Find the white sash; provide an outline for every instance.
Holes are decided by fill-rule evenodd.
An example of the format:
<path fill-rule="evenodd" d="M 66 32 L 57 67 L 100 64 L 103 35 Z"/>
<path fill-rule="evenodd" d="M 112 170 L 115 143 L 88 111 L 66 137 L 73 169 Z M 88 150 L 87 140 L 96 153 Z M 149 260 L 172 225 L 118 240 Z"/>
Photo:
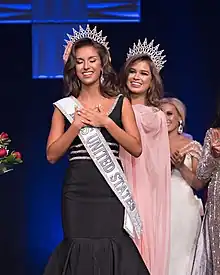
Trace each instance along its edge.
<path fill-rule="evenodd" d="M 98 128 L 86 126 L 81 129 L 78 135 L 82 143 L 100 172 L 103 176 L 108 184 L 120 201 L 125 208 L 124 228 L 132 238 L 135 238 L 135 234 L 139 239 L 142 231 L 142 223 L 135 203 L 132 196 L 128 183 L 124 174 L 116 158 L 113 153 L 102 134 Z M 81 108 L 82 106 L 78 100 L 75 97 L 71 96 L 60 100 L 54 103 L 54 104 L 63 114 L 68 120 L 71 124 L 74 119 L 75 108 Z"/>

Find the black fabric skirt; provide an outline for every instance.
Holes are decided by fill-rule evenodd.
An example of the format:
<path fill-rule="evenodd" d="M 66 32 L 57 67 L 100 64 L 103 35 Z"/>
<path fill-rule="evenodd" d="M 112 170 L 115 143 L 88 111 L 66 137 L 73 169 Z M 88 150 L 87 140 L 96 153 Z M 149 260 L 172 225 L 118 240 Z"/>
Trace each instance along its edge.
<path fill-rule="evenodd" d="M 55 250 L 50 258 L 45 270 L 44 275 L 148 275 L 149 273 L 135 245 L 130 237 L 123 229 L 124 213 L 124 208 L 91 161 L 84 161 L 83 167 L 80 161 L 71 165 L 67 172 L 63 190 L 63 223 L 64 239 L 61 243 Z"/>

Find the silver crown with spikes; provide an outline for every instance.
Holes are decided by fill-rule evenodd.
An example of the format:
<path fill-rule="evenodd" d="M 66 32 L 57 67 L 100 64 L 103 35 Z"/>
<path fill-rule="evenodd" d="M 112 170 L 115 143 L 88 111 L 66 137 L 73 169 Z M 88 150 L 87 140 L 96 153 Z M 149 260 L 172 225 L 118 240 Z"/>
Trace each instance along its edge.
<path fill-rule="evenodd" d="M 164 63 L 167 61 L 163 59 L 167 56 L 163 55 L 162 57 L 162 54 L 164 50 L 159 51 L 158 48 L 159 48 L 159 44 L 155 46 L 153 45 L 154 41 L 153 39 L 148 45 L 147 43 L 147 39 L 146 37 L 144 41 L 142 44 L 140 40 L 138 40 L 137 46 L 134 42 L 133 47 L 133 49 L 129 48 L 129 52 L 127 55 L 127 59 L 128 59 L 133 56 L 145 54 L 149 56 L 152 61 L 155 65 L 158 71 L 159 71 L 164 67 Z"/>
<path fill-rule="evenodd" d="M 84 30 L 80 24 L 79 29 L 79 31 L 76 31 L 73 27 L 73 35 L 67 34 L 67 35 L 69 39 L 64 41 L 68 44 L 70 41 L 73 45 L 74 44 L 78 41 L 84 38 L 88 38 L 102 45 L 109 51 L 108 43 L 106 40 L 107 36 L 103 37 L 102 34 L 102 30 L 98 32 L 97 33 L 97 28 L 95 25 L 94 29 L 90 29 L 90 27 L 88 24 Z"/>

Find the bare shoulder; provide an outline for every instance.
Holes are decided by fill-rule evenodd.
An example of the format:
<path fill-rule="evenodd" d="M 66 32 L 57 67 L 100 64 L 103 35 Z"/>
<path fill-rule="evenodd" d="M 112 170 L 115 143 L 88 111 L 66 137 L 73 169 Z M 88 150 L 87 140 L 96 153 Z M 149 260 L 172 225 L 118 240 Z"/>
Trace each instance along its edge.
<path fill-rule="evenodd" d="M 123 99 L 123 104 L 126 104 L 131 105 L 131 104 L 130 100 L 126 97 L 122 95 Z"/>
<path fill-rule="evenodd" d="M 60 110 L 55 106 L 54 109 L 54 114 L 59 116 L 63 116 Z"/>
<path fill-rule="evenodd" d="M 198 159 L 200 158 L 202 151 L 202 146 L 199 142 L 195 140 L 191 140 L 191 139 L 185 137 L 185 144 L 186 145 L 182 146 L 181 153 L 188 154 L 188 153 L 194 157 L 196 157 Z"/>
<path fill-rule="evenodd" d="M 198 141 L 194 140 L 191 139 L 187 137 L 183 137 L 184 139 L 183 143 L 184 147 L 189 147 L 194 148 L 196 147 L 200 149 L 202 148 L 202 146 Z"/>
<path fill-rule="evenodd" d="M 54 109 L 53 116 L 53 120 L 57 120 L 64 121 L 64 117 L 60 110 L 56 107 Z"/>
<path fill-rule="evenodd" d="M 180 144 L 181 142 L 182 147 L 187 146 L 189 146 L 193 141 L 193 140 L 189 138 L 182 135 L 180 139 Z"/>
<path fill-rule="evenodd" d="M 127 110 L 132 109 L 132 105 L 128 98 L 127 97 L 123 97 L 123 101 L 122 110 L 126 111 Z"/>
<path fill-rule="evenodd" d="M 51 126 L 51 130 L 62 129 L 64 128 L 65 124 L 65 120 L 63 115 L 60 110 L 56 107 L 55 106 L 52 118 Z"/>

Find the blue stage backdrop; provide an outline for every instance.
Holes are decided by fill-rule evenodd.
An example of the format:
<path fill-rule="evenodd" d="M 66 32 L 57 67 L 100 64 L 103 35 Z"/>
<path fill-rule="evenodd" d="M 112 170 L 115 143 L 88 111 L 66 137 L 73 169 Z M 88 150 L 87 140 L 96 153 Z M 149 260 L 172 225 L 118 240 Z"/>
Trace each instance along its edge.
<path fill-rule="evenodd" d="M 22 0 L 18 1 L 12 0 L 6 0 L 0 2 L 0 23 L 59 23 L 64 24 L 62 23 L 97 22 L 140 22 L 140 0 L 105 0 L 101 1 L 95 0 L 53 0 L 55 1 L 47 0 Z"/>
<path fill-rule="evenodd" d="M 30 23 L 32 19 L 32 5 L 31 0 L 22 0 L 18 1 L 12 0 L 5 0 L 0 2 L 0 23 L 4 23 L 2 24 L 9 23 Z"/>
<path fill-rule="evenodd" d="M 114 0 L 110 1 L 86 0 L 40 0 L 18 1 L 11 0 L 0 3 L 0 23 L 28 23 L 32 24 L 33 47 L 32 55 L 33 61 L 33 78 L 61 78 L 63 66 L 62 61 L 62 55 L 63 49 L 62 44 L 66 33 L 71 31 L 71 29 L 75 24 L 82 23 L 80 24 L 103 22 L 110 23 L 115 22 L 140 22 L 140 0 Z"/>
<path fill-rule="evenodd" d="M 68 33 L 72 34 L 72 28 L 76 28 L 78 31 L 78 25 L 74 24 L 33 24 L 32 29 L 32 45 L 33 73 L 33 78 L 62 78 L 63 72 L 63 63 L 62 56 L 64 51 L 64 47 L 65 43 L 64 39 L 68 39 L 67 34 Z M 85 23 L 81 25 L 85 28 Z"/>

